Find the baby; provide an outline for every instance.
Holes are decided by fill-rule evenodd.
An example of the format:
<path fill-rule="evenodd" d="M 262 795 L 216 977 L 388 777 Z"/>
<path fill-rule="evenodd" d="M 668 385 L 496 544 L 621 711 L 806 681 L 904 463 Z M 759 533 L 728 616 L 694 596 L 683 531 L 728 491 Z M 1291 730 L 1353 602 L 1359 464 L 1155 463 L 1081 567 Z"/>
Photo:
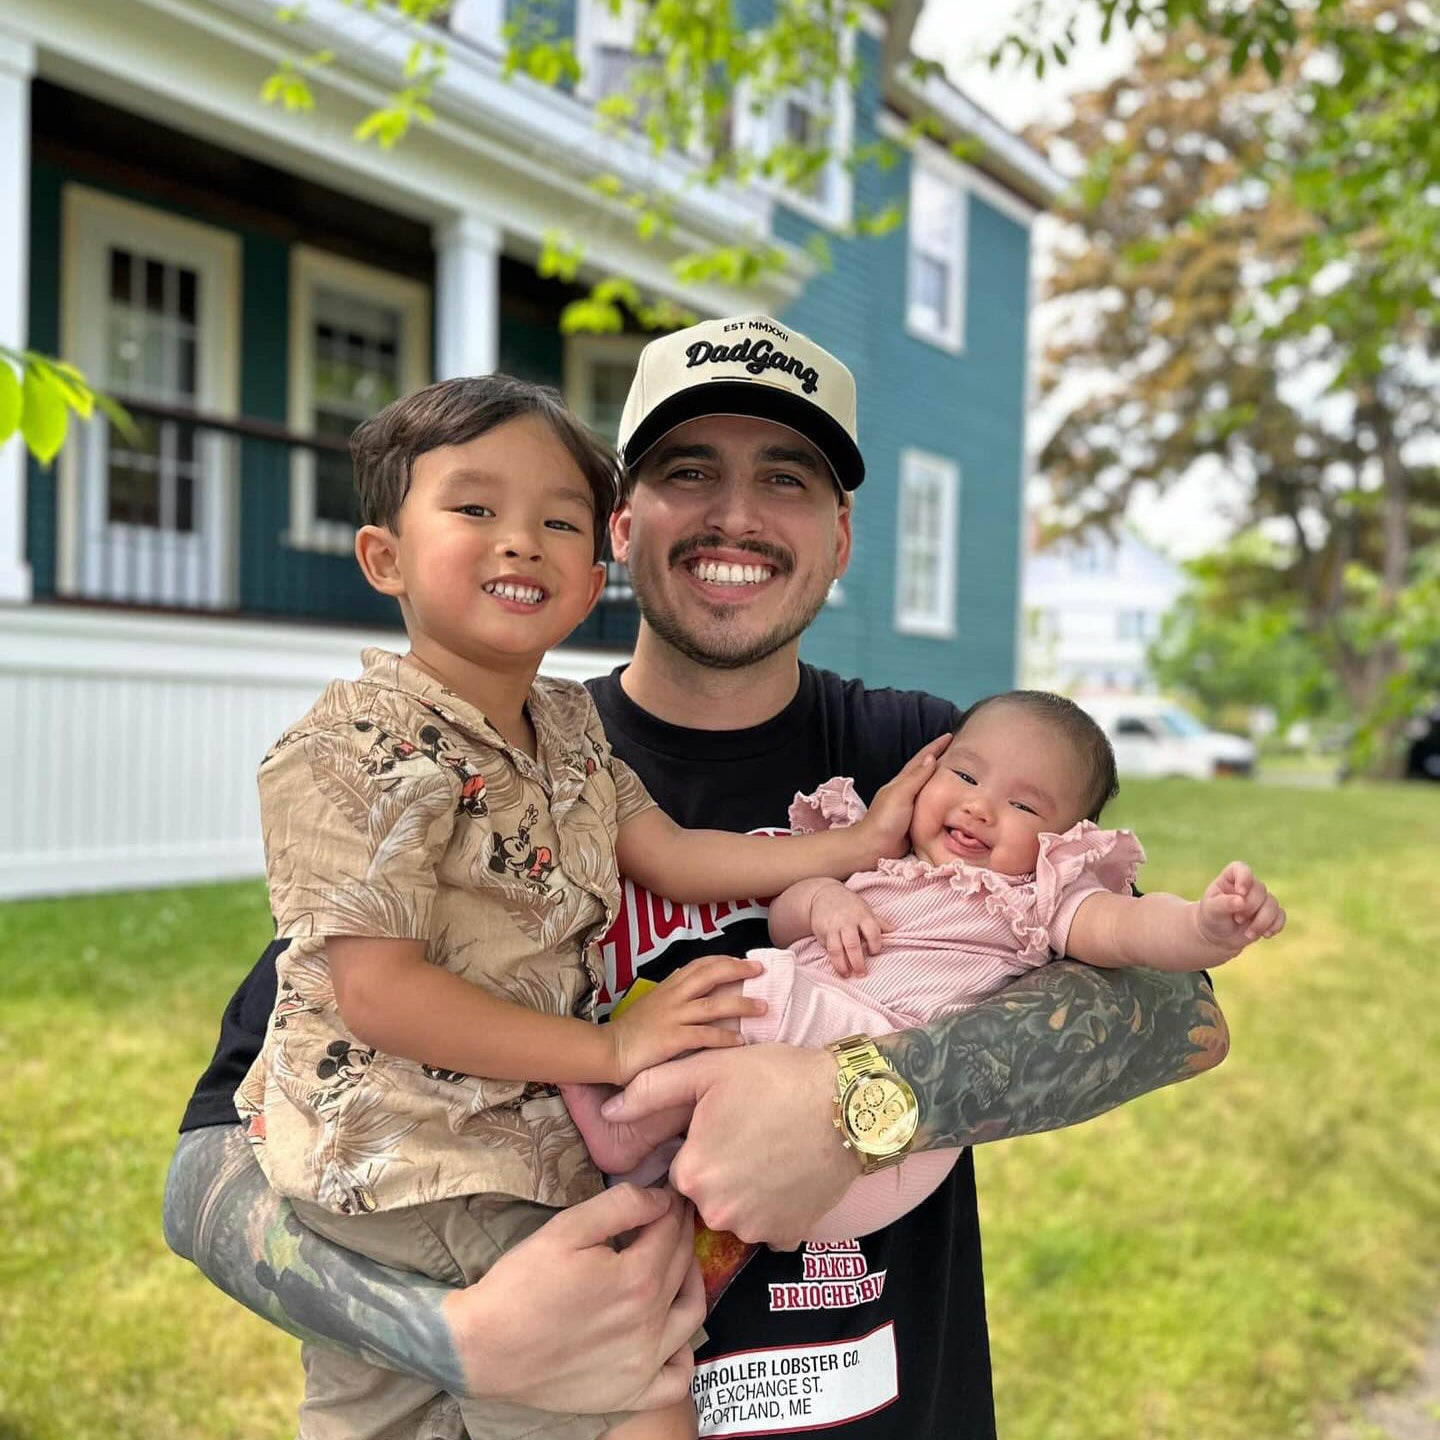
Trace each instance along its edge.
<path fill-rule="evenodd" d="M 764 973 L 720 989 L 766 1001 L 765 1013 L 734 1021 L 747 1043 L 779 1041 L 814 1047 L 857 1033 L 887 1033 L 921 1025 L 966 1008 L 1022 972 L 1064 954 L 1096 966 L 1199 970 L 1226 963 L 1253 941 L 1274 936 L 1285 926 L 1284 910 L 1244 863 L 1231 862 L 1195 903 L 1162 893 L 1135 896 L 1131 885 L 1146 856 L 1130 831 L 1100 829 L 1094 822 L 1118 789 L 1113 751 L 1100 727 L 1074 702 L 1045 692 L 1014 691 L 980 700 L 968 710 L 916 800 L 909 830 L 910 854 L 840 881 L 808 878 L 782 892 L 768 910 L 774 950 L 751 951 Z M 859 1180 L 809 1234 L 815 1241 L 848 1239 L 881 1228 L 921 1202 L 944 1178 L 959 1152 L 929 1151 Z M 566 1098 L 596 1162 L 613 1172 L 634 1171 L 684 1128 L 689 1114 L 676 1110 L 635 1125 L 615 1125 L 600 1117 L 601 1091 L 565 1087 Z M 836 778 L 791 807 L 792 827 L 800 835 L 857 824 L 866 811 L 849 780 Z"/>
<path fill-rule="evenodd" d="M 618 912 L 618 868 L 674 900 L 714 901 L 752 896 L 820 873 L 841 876 L 903 851 L 910 812 L 941 745 L 926 746 L 853 826 L 797 840 L 680 829 L 610 750 L 588 691 L 576 683 L 536 677 L 543 655 L 586 617 L 606 583 L 600 551 L 619 488 L 616 456 L 569 415 L 555 392 L 501 375 L 448 381 L 395 401 L 352 437 L 362 519 L 355 554 L 371 586 L 398 599 L 410 641 L 407 655 L 367 650 L 360 679 L 334 682 L 263 760 L 259 779 L 270 894 L 278 934 L 290 941 L 277 961 L 277 998 L 261 1052 L 235 1098 L 265 1175 L 309 1227 L 373 1259 L 467 1284 L 564 1206 L 596 1194 L 603 1184 L 555 1090 L 555 1081 L 624 1083 L 641 1069 L 697 1047 L 740 1044 L 738 1034 L 713 1022 L 757 1017 L 765 1004 L 734 987 L 761 967 L 726 957 L 705 958 L 668 978 L 608 1026 L 591 1023 L 600 940 Z M 309 1345 L 299 1436 L 451 1434 L 460 1422 L 472 1436 L 585 1439 L 617 1425 L 693 1435 L 696 1413 L 688 1401 L 657 1418 L 572 1416 L 440 1396 L 423 1382 Z"/>

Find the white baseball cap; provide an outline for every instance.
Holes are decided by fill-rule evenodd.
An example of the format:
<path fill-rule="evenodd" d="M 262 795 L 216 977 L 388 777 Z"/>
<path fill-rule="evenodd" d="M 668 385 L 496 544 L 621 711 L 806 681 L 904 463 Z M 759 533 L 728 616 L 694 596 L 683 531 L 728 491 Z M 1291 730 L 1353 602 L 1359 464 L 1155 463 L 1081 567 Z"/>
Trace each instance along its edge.
<path fill-rule="evenodd" d="M 841 489 L 852 492 L 864 479 L 864 463 L 856 441 L 856 389 L 853 375 L 838 359 L 804 335 L 765 315 L 752 315 L 706 321 L 651 341 L 642 351 L 619 425 L 618 446 L 625 465 L 632 470 L 665 434 L 688 421 L 706 416 L 735 415 L 772 421 L 793 430 L 812 442 L 827 460 Z"/>

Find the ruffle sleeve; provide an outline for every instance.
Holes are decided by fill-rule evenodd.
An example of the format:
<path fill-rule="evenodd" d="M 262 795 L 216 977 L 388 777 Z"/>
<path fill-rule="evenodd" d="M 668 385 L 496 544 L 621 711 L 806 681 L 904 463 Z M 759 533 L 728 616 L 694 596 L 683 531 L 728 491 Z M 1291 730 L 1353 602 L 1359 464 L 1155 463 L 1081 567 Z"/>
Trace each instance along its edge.
<path fill-rule="evenodd" d="M 848 777 L 835 777 L 825 782 L 809 795 L 796 794 L 789 811 L 790 828 L 794 834 L 811 834 L 854 825 L 867 813 L 867 807 L 856 791 L 853 780 Z"/>
<path fill-rule="evenodd" d="M 1035 882 L 1036 898 L 1035 921 L 1047 931 L 1049 945 L 1055 954 L 1064 954 L 1071 924 L 1081 902 L 1099 890 L 1128 895 L 1146 855 L 1139 841 L 1130 830 L 1104 830 L 1086 819 L 1062 835 L 1041 835 Z"/>

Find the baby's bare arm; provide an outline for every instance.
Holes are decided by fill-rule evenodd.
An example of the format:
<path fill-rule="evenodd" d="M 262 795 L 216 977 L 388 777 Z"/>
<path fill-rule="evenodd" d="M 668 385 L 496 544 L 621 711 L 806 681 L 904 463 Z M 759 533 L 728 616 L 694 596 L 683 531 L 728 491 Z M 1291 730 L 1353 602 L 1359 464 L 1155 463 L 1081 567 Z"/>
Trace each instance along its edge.
<path fill-rule="evenodd" d="M 1192 903 L 1172 894 L 1153 893 L 1138 897 L 1099 892 L 1084 899 L 1076 912 L 1066 945 L 1067 953 L 1087 963 L 1110 968 L 1141 967 L 1172 971 L 1204 970 L 1227 962 L 1252 942 L 1278 934 L 1287 920 L 1283 908 L 1247 865 L 1237 861 L 1231 863 L 1211 882 L 1200 901 Z"/>

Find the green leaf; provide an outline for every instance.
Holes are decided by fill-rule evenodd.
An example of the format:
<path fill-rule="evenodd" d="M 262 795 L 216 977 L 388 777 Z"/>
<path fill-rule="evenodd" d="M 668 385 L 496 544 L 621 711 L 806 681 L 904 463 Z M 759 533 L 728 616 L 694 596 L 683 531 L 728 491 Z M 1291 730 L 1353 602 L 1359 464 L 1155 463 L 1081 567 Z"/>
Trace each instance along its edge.
<path fill-rule="evenodd" d="M 63 391 L 49 369 L 32 364 L 26 367 L 23 385 L 23 404 L 20 426 L 27 447 L 44 464 L 49 464 L 62 446 L 68 426 L 68 412 Z"/>
<path fill-rule="evenodd" d="M 21 383 L 10 363 L 0 358 L 0 445 L 8 440 L 19 427 L 23 405 Z"/>

